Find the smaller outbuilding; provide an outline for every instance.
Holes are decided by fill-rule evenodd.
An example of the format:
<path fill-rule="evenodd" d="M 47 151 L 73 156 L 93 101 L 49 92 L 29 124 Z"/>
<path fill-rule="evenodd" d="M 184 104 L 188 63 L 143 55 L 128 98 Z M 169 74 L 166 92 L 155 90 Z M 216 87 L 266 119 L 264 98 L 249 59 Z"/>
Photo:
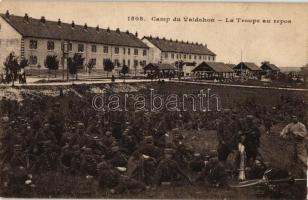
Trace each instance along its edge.
<path fill-rule="evenodd" d="M 158 78 L 166 78 L 173 77 L 177 72 L 177 70 L 175 66 L 170 64 L 164 63 L 149 63 L 142 69 L 144 69 L 144 73 L 150 76 Z"/>
<path fill-rule="evenodd" d="M 247 62 L 241 62 L 233 68 L 236 71 L 237 75 L 244 76 L 247 78 L 260 78 L 260 74 L 262 70 L 262 69 L 258 67 L 255 63 Z"/>
<path fill-rule="evenodd" d="M 199 77 L 199 78 L 211 80 L 216 79 L 231 79 L 233 78 L 235 73 L 234 70 L 225 64 L 221 62 L 202 62 L 196 67 L 192 70 L 195 76 Z"/>

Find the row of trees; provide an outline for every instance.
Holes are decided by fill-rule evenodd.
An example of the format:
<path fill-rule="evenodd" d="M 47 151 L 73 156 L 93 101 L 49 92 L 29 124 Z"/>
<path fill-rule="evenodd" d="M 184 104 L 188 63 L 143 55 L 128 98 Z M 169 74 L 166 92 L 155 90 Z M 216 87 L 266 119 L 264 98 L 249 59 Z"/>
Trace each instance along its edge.
<path fill-rule="evenodd" d="M 6 59 L 4 63 L 5 77 L 5 82 L 10 83 L 11 81 L 13 87 L 15 82 L 20 75 L 21 71 L 25 77 L 24 70 L 29 64 L 27 59 L 16 56 L 14 52 L 11 52 Z M 84 68 L 84 63 L 85 58 L 83 58 L 81 54 L 75 53 L 73 57 L 69 57 L 67 60 L 68 74 L 75 75 L 76 81 L 78 78 L 78 72 Z M 57 55 L 47 55 L 44 64 L 48 71 L 48 81 L 53 70 L 56 78 L 56 71 L 60 68 L 60 63 Z M 109 59 L 105 59 L 103 65 L 104 65 L 104 69 L 107 73 L 107 78 L 108 75 L 115 67 L 114 63 Z M 93 59 L 90 59 L 88 63 L 85 66 L 89 74 L 90 74 L 95 66 L 95 63 Z M 120 71 L 124 76 L 129 72 L 128 66 L 124 65 Z M 40 64 L 38 67 L 41 68 Z"/>
<path fill-rule="evenodd" d="M 14 84 L 18 77 L 19 79 L 20 77 L 25 75 L 24 73 L 24 69 L 27 65 L 28 67 L 28 60 L 24 58 L 20 58 L 16 56 L 14 52 L 11 52 L 6 59 L 5 63 L 4 61 L 5 78 L 5 82 L 8 83 L 12 82 L 12 86 L 14 86 Z"/>

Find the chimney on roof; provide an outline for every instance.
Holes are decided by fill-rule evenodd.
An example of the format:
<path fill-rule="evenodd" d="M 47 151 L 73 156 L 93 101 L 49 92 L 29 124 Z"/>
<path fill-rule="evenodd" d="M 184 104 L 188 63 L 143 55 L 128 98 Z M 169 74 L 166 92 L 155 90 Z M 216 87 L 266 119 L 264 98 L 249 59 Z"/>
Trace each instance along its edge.
<path fill-rule="evenodd" d="M 159 37 L 157 35 L 156 40 L 159 40 Z"/>
<path fill-rule="evenodd" d="M 175 43 L 178 43 L 178 39 L 174 40 L 177 42 Z"/>
<path fill-rule="evenodd" d="M 75 24 L 73 20 L 71 25 L 73 29 L 74 27 L 75 29 Z"/>
<path fill-rule="evenodd" d="M 204 46 L 207 47 L 207 44 L 205 42 Z"/>
<path fill-rule="evenodd" d="M 24 18 L 24 22 L 29 22 L 29 17 L 27 13 L 25 13 Z"/>
<path fill-rule="evenodd" d="M 173 42 L 172 39 L 173 38 L 170 38 L 170 42 Z"/>
<path fill-rule="evenodd" d="M 129 35 L 129 30 L 127 30 L 126 33 L 127 34 Z"/>
<path fill-rule="evenodd" d="M 46 20 L 44 16 L 42 16 L 40 20 L 41 23 L 44 24 L 46 23 Z"/>
<path fill-rule="evenodd" d="M 5 14 L 5 16 L 8 20 L 10 16 L 10 15 L 9 11 L 7 10 Z"/>
<path fill-rule="evenodd" d="M 138 32 L 136 30 L 135 37 L 138 37 Z"/>
<path fill-rule="evenodd" d="M 164 42 L 166 39 L 164 36 L 163 38 Z"/>
<path fill-rule="evenodd" d="M 152 39 L 152 35 L 150 35 L 149 38 Z"/>
<path fill-rule="evenodd" d="M 110 32 L 110 28 L 108 26 L 107 31 L 109 34 Z"/>
<path fill-rule="evenodd" d="M 61 27 L 61 20 L 59 18 L 57 23 L 59 27 L 60 25 Z"/>
<path fill-rule="evenodd" d="M 96 31 L 99 32 L 100 28 L 99 30 L 99 25 L 96 26 Z"/>
<path fill-rule="evenodd" d="M 116 33 L 120 34 L 120 29 L 118 27 L 116 30 Z"/>
<path fill-rule="evenodd" d="M 86 22 L 84 25 L 84 29 L 87 30 L 88 29 L 87 24 Z"/>
<path fill-rule="evenodd" d="M 189 44 L 189 41 L 187 41 L 186 44 Z"/>

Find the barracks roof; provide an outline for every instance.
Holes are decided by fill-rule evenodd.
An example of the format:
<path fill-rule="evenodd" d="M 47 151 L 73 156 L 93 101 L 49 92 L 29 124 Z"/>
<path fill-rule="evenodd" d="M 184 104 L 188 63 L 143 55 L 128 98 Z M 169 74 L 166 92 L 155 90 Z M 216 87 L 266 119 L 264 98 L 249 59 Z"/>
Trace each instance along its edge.
<path fill-rule="evenodd" d="M 193 72 L 202 71 L 212 71 L 220 73 L 223 72 L 234 72 L 234 70 L 225 64 L 221 62 L 203 62 L 201 63 L 197 66 L 197 67 L 192 70 Z"/>
<path fill-rule="evenodd" d="M 252 71 L 260 71 L 261 69 L 254 63 L 244 62 L 239 63 L 236 67 L 235 65 L 234 69 L 241 69 L 241 66 L 244 70 L 246 68 Z"/>
<path fill-rule="evenodd" d="M 162 63 L 150 63 L 144 67 L 144 70 L 176 70 L 175 66 L 171 65 L 172 64 Z"/>
<path fill-rule="evenodd" d="M 280 71 L 280 70 L 276 65 L 269 63 L 264 63 L 261 67 L 261 69 L 269 69 L 273 71 Z"/>
<path fill-rule="evenodd" d="M 66 40 L 82 42 L 102 44 L 134 47 L 145 48 L 149 47 L 145 44 L 133 34 L 128 32 L 122 32 L 118 29 L 115 31 L 107 29 L 102 29 L 98 27 L 97 28 L 78 25 L 66 23 L 59 21 L 58 22 L 45 20 L 45 18 L 37 19 L 32 18 L 25 15 L 25 17 L 11 15 L 5 14 L 0 14 L 0 16 L 18 32 L 24 37 L 44 38 L 49 39 Z"/>
<path fill-rule="evenodd" d="M 162 51 L 164 52 L 168 52 L 181 53 L 189 54 L 208 55 L 214 56 L 217 55 L 210 50 L 209 50 L 206 45 L 204 45 L 196 43 L 192 43 L 174 40 L 168 40 L 164 38 L 160 38 L 156 37 L 156 38 L 150 36 L 150 37 L 145 36 L 144 38 L 151 42 L 154 45 Z"/>

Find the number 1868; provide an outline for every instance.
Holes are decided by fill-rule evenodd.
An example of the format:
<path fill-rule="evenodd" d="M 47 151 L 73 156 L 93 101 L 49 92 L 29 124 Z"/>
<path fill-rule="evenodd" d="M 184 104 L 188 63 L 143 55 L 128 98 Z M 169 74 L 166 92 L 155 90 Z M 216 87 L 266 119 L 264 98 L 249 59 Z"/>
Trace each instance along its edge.
<path fill-rule="evenodd" d="M 144 18 L 141 16 L 129 16 L 128 19 L 128 21 L 144 21 Z"/>

